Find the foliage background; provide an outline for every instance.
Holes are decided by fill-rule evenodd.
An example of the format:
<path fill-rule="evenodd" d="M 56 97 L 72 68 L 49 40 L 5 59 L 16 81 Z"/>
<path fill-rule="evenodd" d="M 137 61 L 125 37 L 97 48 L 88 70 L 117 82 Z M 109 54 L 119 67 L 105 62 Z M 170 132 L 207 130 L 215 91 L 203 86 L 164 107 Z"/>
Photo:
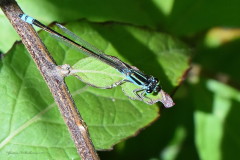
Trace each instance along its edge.
<path fill-rule="evenodd" d="M 113 151 L 99 152 L 101 159 L 147 159 L 151 160 L 164 159 L 202 159 L 206 160 L 231 159 L 239 159 L 240 155 L 239 151 L 240 145 L 239 135 L 240 135 L 238 114 L 240 110 L 239 57 L 240 43 L 239 39 L 240 13 L 240 1 L 236 0 L 232 0 L 226 1 L 222 0 L 214 1 L 201 0 L 195 1 L 187 0 L 177 1 L 171 0 L 167 1 L 161 0 L 114 0 L 116 1 L 105 0 L 101 1 L 95 0 L 84 1 L 80 0 L 43 0 L 39 1 L 23 0 L 19 0 L 18 2 L 25 12 L 30 14 L 46 24 L 56 21 L 61 22 L 69 22 L 82 19 L 93 22 L 109 22 L 129 24 L 139 26 L 166 33 L 180 39 L 186 43 L 192 51 L 191 62 L 193 65 L 192 71 L 187 79 L 178 89 L 174 97 L 176 104 L 174 108 L 167 110 L 161 110 L 161 115 L 159 119 L 135 137 L 126 140 L 116 145 Z M 17 36 L 3 14 L 1 14 L 0 21 L 1 31 L 0 48 L 2 52 L 7 52 L 15 40 Z"/>

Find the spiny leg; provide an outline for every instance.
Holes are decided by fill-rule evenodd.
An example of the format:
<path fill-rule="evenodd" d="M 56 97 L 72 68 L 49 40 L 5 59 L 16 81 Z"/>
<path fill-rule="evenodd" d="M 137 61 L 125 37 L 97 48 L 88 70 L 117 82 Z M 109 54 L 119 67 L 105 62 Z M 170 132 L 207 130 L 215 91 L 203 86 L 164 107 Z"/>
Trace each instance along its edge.
<path fill-rule="evenodd" d="M 145 92 L 146 94 L 145 89 L 141 88 L 139 88 L 134 90 L 133 89 L 133 93 L 141 100 L 149 104 L 153 104 L 152 98 L 151 100 L 150 98 L 145 96 Z M 149 100 L 151 101 L 149 102 L 150 101 L 145 101 L 144 98 L 148 99 Z M 140 95 L 137 93 L 141 92 L 141 94 Z"/>
<path fill-rule="evenodd" d="M 138 89 L 134 89 L 133 92 L 140 100 L 144 101 L 143 97 L 137 93 L 145 90 L 142 88 L 136 88 Z M 143 91 L 143 93 L 144 93 L 144 92 Z"/>
<path fill-rule="evenodd" d="M 124 78 L 123 80 L 117 82 L 112 84 L 112 85 L 105 88 L 106 89 L 110 89 L 115 87 L 121 85 L 126 82 Z"/>
<path fill-rule="evenodd" d="M 103 89 L 111 89 L 126 82 L 126 80 L 124 79 L 114 83 L 109 86 L 101 87 L 95 85 L 87 82 L 83 80 L 80 76 L 76 75 L 74 75 L 74 76 L 84 83 L 92 87 Z"/>
<path fill-rule="evenodd" d="M 105 87 L 96 87 L 95 85 L 96 88 L 107 89 L 111 89 L 117 86 L 121 85 L 126 82 L 128 82 L 133 83 L 127 79 L 122 79 L 124 80 L 121 80 L 117 82 L 112 84 L 112 85 Z"/>
<path fill-rule="evenodd" d="M 147 93 L 145 91 L 141 93 L 141 95 L 143 98 L 144 99 L 145 98 L 149 100 L 151 101 L 143 101 L 149 104 L 153 104 L 153 103 L 152 99 L 144 95 Z"/>
<path fill-rule="evenodd" d="M 112 85 L 105 88 L 102 89 L 110 89 L 123 84 L 123 83 L 128 82 L 133 83 L 127 79 L 123 79 L 123 80 L 117 82 L 112 84 Z"/>

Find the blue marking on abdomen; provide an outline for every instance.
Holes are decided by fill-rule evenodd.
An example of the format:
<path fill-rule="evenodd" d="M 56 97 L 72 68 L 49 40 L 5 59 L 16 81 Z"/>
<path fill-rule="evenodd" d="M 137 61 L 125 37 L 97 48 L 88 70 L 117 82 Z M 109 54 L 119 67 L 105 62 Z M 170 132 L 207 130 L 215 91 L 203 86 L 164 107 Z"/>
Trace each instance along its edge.
<path fill-rule="evenodd" d="M 23 14 L 21 17 L 22 20 L 30 24 L 33 24 L 34 18 L 31 17 L 26 15 L 27 14 Z"/>

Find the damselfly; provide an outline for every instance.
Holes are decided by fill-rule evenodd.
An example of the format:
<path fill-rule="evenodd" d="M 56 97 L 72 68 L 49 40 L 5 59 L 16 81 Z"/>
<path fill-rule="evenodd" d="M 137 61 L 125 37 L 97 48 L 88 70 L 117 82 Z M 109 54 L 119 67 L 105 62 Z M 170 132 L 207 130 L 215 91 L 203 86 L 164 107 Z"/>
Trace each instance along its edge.
<path fill-rule="evenodd" d="M 133 92 L 138 98 L 144 101 L 144 98 L 150 99 L 145 95 L 151 93 L 158 94 L 161 90 L 160 84 L 158 79 L 150 75 L 147 75 L 142 72 L 135 67 L 131 66 L 126 63 L 123 62 L 117 58 L 113 56 L 107 55 L 79 37 L 69 30 L 63 26 L 59 24 L 56 25 L 64 32 L 72 38 L 72 39 L 69 38 L 57 32 L 46 26 L 37 20 L 25 14 L 20 14 L 19 17 L 24 21 L 28 23 L 36 26 L 44 30 L 50 34 L 55 38 L 63 42 L 69 46 L 74 46 L 72 47 L 76 48 L 87 55 L 95 58 L 107 64 L 116 69 L 126 77 L 126 78 L 121 81 L 122 82 L 117 84 L 119 85 L 125 82 L 130 82 L 135 84 L 141 87 L 141 88 L 134 89 Z"/>

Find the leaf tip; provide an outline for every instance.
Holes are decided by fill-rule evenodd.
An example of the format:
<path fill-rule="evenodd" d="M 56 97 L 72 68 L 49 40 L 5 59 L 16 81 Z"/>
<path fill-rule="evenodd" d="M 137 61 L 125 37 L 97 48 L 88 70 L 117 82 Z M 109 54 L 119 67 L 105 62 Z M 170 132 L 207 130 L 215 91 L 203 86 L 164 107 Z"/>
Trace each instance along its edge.
<path fill-rule="evenodd" d="M 167 93 L 162 90 L 160 92 L 162 96 L 162 99 L 160 100 L 164 106 L 166 108 L 170 108 L 175 105 L 175 104 L 172 99 Z"/>

